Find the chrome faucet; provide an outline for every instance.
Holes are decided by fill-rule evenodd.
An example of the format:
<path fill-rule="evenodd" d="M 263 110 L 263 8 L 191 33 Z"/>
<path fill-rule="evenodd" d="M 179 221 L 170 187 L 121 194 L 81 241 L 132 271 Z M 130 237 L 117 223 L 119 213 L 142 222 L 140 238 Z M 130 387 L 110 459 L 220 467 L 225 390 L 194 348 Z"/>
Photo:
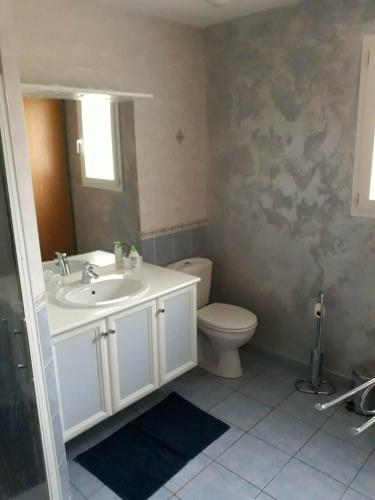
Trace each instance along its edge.
<path fill-rule="evenodd" d="M 81 280 L 82 284 L 88 284 L 92 282 L 94 280 L 99 278 L 99 275 L 94 271 L 95 267 L 98 267 L 96 265 L 90 262 L 85 262 L 83 266 L 82 274 L 82 278 Z"/>
<path fill-rule="evenodd" d="M 57 260 L 57 265 L 59 266 L 62 276 L 67 276 L 71 274 L 70 268 L 66 253 L 55 252 L 55 253 Z"/>

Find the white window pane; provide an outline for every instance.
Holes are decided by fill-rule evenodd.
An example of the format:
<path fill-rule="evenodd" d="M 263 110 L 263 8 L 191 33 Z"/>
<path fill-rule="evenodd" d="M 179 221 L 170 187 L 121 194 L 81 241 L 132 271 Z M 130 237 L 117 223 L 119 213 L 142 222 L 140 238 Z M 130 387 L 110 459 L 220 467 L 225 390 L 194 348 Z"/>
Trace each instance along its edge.
<path fill-rule="evenodd" d="M 109 100 L 105 98 L 96 96 L 85 96 L 82 100 L 81 105 L 83 142 L 85 173 L 87 178 L 106 180 L 111 181 L 115 180 L 114 158 L 113 154 L 112 131 L 111 104 Z"/>
<path fill-rule="evenodd" d="M 375 153 L 374 155 L 375 149 L 375 133 L 374 135 L 373 150 L 372 159 L 371 172 L 370 189 L 369 198 L 371 201 L 375 201 Z"/>

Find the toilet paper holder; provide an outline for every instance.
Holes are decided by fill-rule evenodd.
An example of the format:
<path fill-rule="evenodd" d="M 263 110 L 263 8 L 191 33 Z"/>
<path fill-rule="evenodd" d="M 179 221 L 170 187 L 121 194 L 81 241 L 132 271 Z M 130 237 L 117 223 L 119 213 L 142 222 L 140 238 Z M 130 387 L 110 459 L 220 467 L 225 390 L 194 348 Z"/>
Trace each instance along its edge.
<path fill-rule="evenodd" d="M 325 304 L 325 295 L 321 289 L 318 294 L 318 301 L 314 306 L 314 314 L 317 326 L 315 346 L 311 350 L 310 366 L 311 370 L 311 379 L 296 380 L 295 387 L 300 392 L 312 394 L 331 395 L 336 392 L 335 386 L 330 382 L 322 378 L 323 357 L 324 357 L 321 346 L 322 342 L 323 325 L 323 321 L 326 309 Z"/>

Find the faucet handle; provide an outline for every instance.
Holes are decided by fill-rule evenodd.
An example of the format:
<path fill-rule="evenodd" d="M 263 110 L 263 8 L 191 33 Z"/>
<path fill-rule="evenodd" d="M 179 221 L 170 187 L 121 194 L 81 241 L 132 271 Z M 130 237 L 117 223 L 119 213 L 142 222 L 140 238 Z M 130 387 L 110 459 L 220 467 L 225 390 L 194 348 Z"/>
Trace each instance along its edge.
<path fill-rule="evenodd" d="M 92 262 L 88 261 L 86 261 L 83 265 L 83 267 L 87 269 L 88 270 L 93 269 L 97 267 L 98 267 L 98 265 Z"/>
<path fill-rule="evenodd" d="M 62 259 L 67 258 L 67 254 L 64 252 L 65 253 L 57 252 L 56 250 L 55 255 L 57 259 Z"/>
<path fill-rule="evenodd" d="M 92 280 L 93 279 L 98 279 L 99 275 L 94 271 L 94 268 L 98 267 L 97 265 L 89 261 L 86 261 L 83 265 L 82 274 L 82 278 L 81 282 L 84 284 L 89 284 Z"/>
<path fill-rule="evenodd" d="M 67 253 L 55 252 L 55 253 L 57 260 L 57 265 L 60 267 L 61 273 L 64 277 L 71 274 L 69 263 L 67 256 Z"/>

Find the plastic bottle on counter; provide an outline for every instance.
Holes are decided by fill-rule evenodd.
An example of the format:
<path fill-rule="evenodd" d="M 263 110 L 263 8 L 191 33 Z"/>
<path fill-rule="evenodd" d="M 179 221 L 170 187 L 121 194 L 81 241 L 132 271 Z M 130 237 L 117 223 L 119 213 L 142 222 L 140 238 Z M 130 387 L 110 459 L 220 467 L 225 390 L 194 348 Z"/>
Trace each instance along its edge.
<path fill-rule="evenodd" d="M 114 241 L 113 243 L 114 247 L 115 263 L 116 269 L 120 269 L 124 268 L 123 253 L 123 246 L 121 241 Z"/>
<path fill-rule="evenodd" d="M 132 244 L 130 249 L 129 258 L 130 262 L 130 266 L 135 269 L 139 269 L 141 264 L 141 259 L 140 255 L 137 250 L 135 245 L 133 244 Z"/>

